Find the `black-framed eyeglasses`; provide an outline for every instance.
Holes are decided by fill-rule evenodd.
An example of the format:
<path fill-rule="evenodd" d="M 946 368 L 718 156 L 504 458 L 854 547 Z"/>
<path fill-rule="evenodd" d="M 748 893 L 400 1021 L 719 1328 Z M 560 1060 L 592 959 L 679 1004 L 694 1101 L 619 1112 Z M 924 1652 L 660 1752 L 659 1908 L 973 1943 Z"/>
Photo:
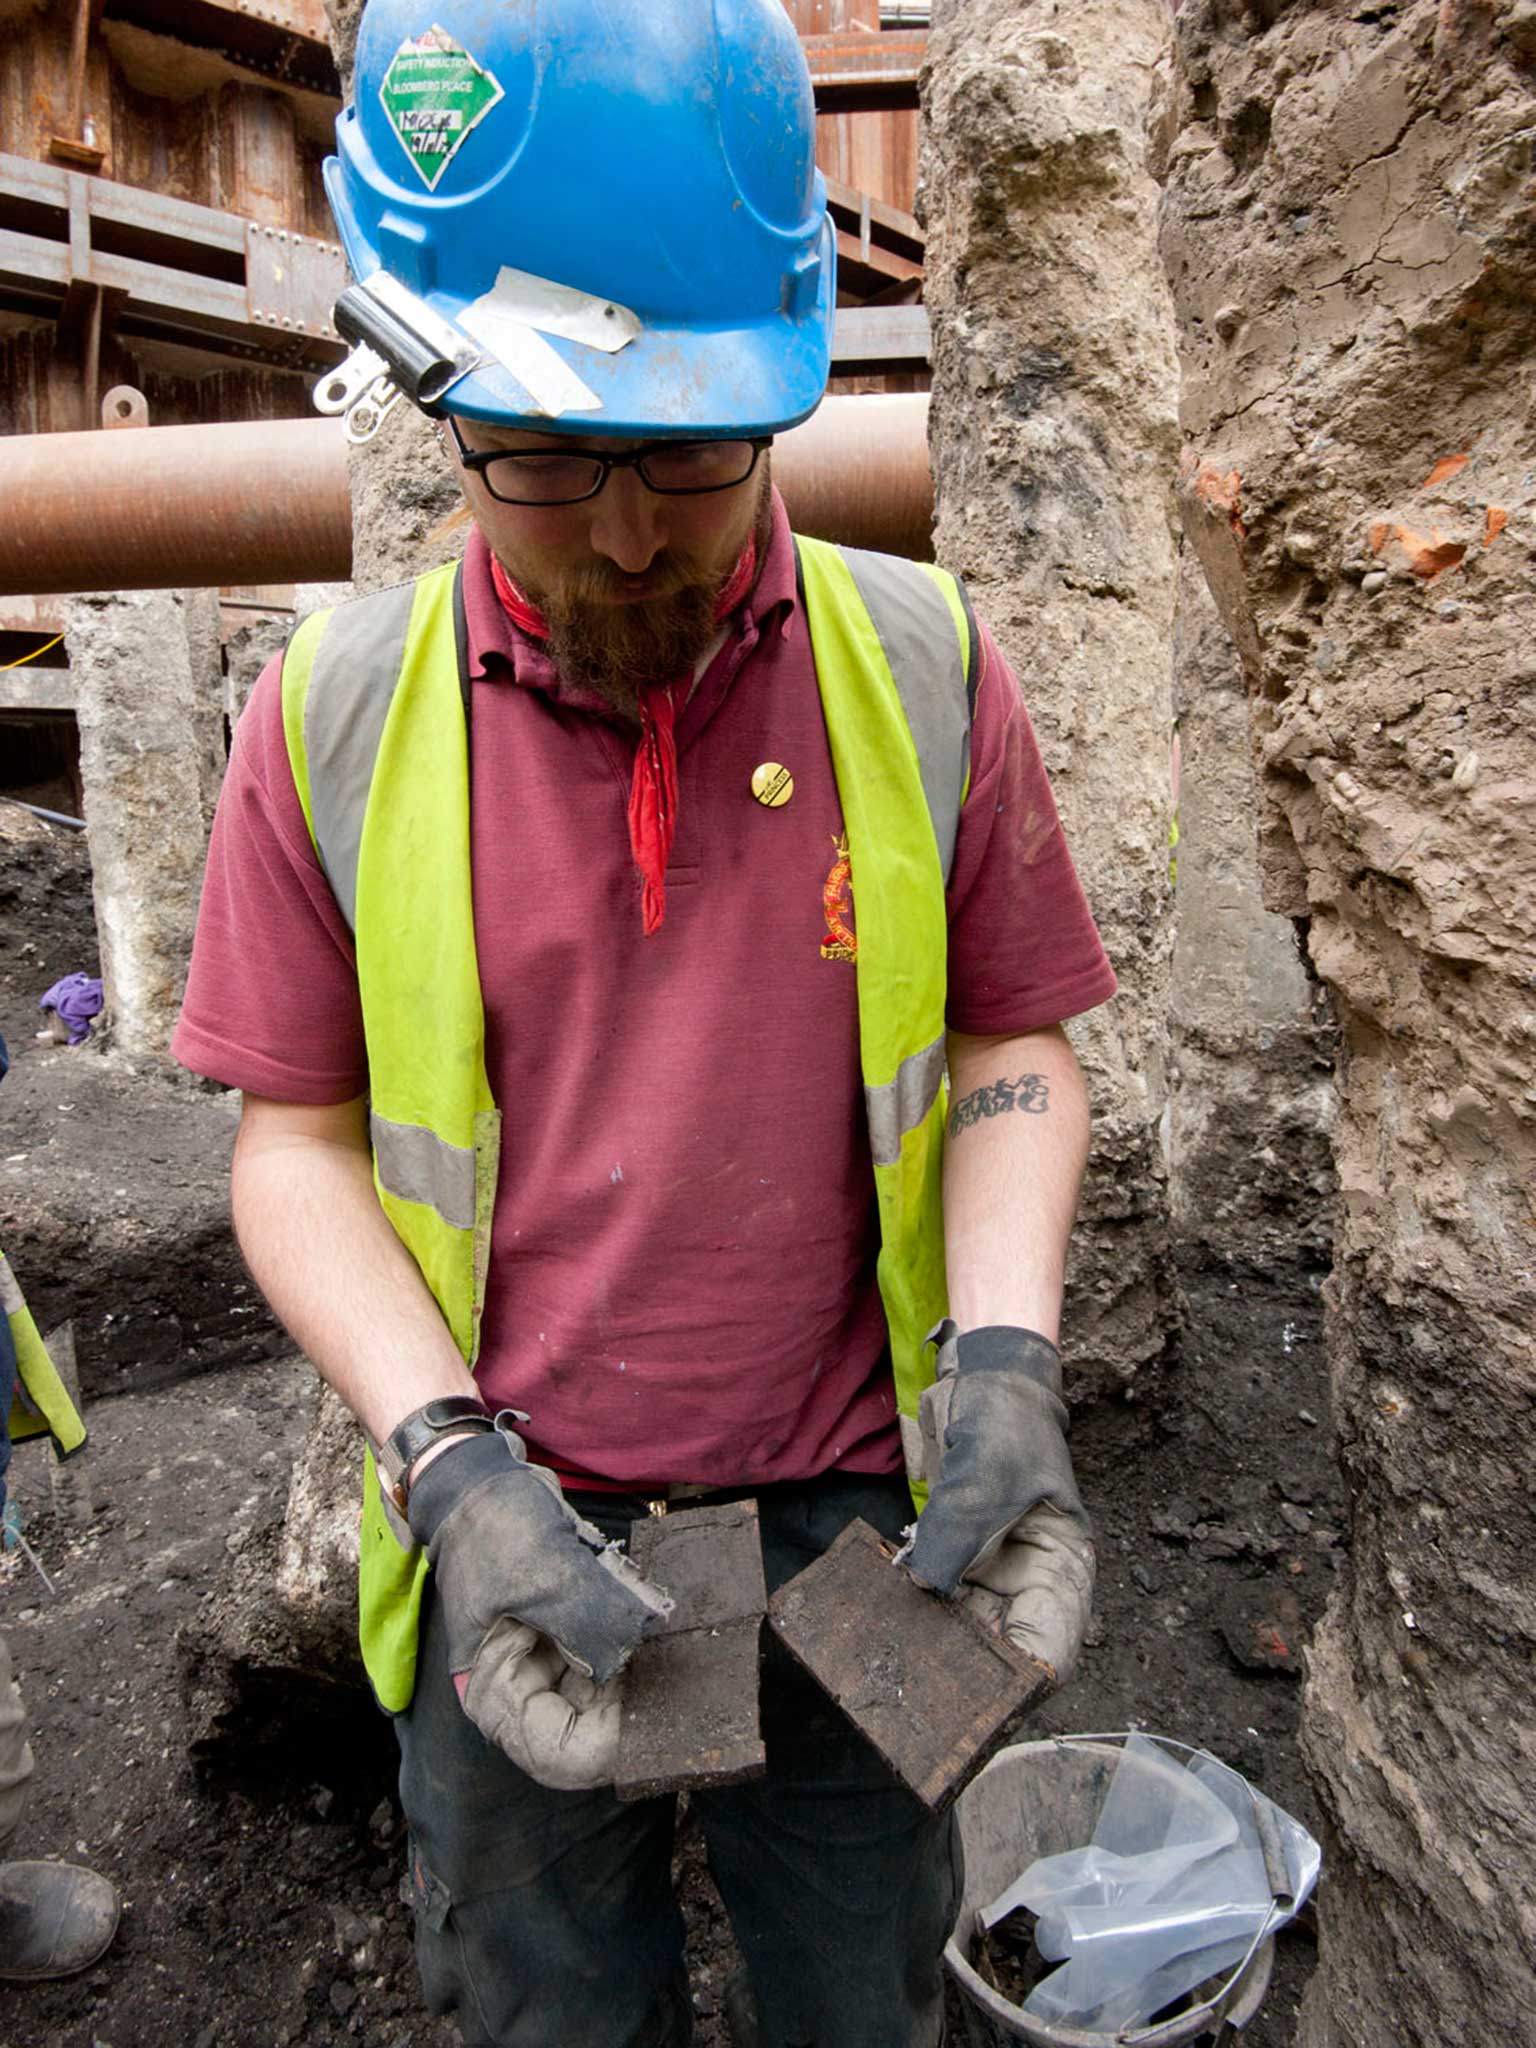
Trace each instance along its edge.
<path fill-rule="evenodd" d="M 501 503 L 552 507 L 578 503 L 600 494 L 612 469 L 634 469 L 647 489 L 665 496 L 701 495 L 728 489 L 745 482 L 752 474 L 763 451 L 771 445 L 773 436 L 651 443 L 630 454 L 607 454 L 589 450 L 565 452 L 554 448 L 474 451 L 466 445 L 456 419 L 449 414 L 446 421 L 463 468 L 479 473 L 489 493 Z"/>

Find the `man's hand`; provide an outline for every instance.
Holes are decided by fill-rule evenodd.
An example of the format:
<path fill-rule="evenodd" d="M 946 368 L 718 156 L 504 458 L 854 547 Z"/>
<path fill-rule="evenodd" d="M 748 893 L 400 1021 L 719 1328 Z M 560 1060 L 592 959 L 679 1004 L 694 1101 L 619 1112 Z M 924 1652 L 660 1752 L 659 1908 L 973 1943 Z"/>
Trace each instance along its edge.
<path fill-rule="evenodd" d="M 961 1334 L 948 1320 L 934 1334 L 939 1350 L 936 1382 L 922 1396 L 920 1415 L 929 1499 L 900 1558 L 920 1584 L 950 1596 L 966 1585 L 968 1599 L 991 1628 L 1052 1669 L 1063 1684 L 1075 1665 L 1091 1609 L 1095 1564 L 1091 1527 L 1078 1494 L 1065 1439 L 1066 1409 L 1060 1397 L 1060 1356 L 1055 1346 L 1033 1331 L 998 1325 Z"/>
<path fill-rule="evenodd" d="M 432 1459 L 410 1486 L 408 1513 L 412 1532 L 429 1552 L 445 1620 L 450 1661 L 466 1714 L 538 1782 L 566 1789 L 610 1782 L 618 1751 L 618 1674 L 651 1620 L 671 1609 L 667 1595 L 644 1579 L 623 1553 L 569 1508 L 552 1473 L 528 1463 L 521 1438 L 500 1422 L 495 1432 L 464 1437 Z"/>
<path fill-rule="evenodd" d="M 454 1678 L 464 1710 L 486 1738 L 498 1745 L 527 1775 L 554 1789 L 579 1790 L 610 1784 L 616 1775 L 620 1734 L 622 1675 L 600 1687 L 569 1663 L 551 1640 L 526 1624 L 505 1617 L 492 1625 L 469 1671 Z"/>

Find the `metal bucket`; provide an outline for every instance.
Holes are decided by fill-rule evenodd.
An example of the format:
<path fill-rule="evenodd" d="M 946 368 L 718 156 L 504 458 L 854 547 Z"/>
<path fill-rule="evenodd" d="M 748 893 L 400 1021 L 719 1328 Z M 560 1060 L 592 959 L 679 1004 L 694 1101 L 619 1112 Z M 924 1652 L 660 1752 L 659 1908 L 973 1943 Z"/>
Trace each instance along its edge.
<path fill-rule="evenodd" d="M 1203 2001 L 1157 2024 L 1104 2033 L 1037 2019 L 1011 2003 L 981 1977 L 965 1955 L 980 1912 L 1039 1857 L 1063 1852 L 1088 1843 L 1120 1757 L 1120 1737 L 1060 1737 L 1002 1749 L 962 1794 L 956 1806 L 965 1855 L 965 1886 L 955 1933 L 945 1949 L 945 1963 L 961 1993 L 969 2048 L 1004 2048 L 1021 2041 L 1038 2048 L 1168 2048 L 1214 2034 L 1223 2041 L 1248 2024 L 1264 2002 L 1273 1966 L 1273 1938 L 1260 1939 L 1241 1966 Z"/>

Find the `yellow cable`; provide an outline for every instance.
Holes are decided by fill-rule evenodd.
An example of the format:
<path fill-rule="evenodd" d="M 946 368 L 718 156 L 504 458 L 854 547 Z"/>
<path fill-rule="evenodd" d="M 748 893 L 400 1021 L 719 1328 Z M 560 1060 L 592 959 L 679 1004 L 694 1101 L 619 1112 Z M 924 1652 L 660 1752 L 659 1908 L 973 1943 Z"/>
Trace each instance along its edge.
<path fill-rule="evenodd" d="M 0 665 L 0 672 L 20 667 L 29 663 L 59 644 L 66 636 L 60 633 L 40 647 L 17 659 Z"/>

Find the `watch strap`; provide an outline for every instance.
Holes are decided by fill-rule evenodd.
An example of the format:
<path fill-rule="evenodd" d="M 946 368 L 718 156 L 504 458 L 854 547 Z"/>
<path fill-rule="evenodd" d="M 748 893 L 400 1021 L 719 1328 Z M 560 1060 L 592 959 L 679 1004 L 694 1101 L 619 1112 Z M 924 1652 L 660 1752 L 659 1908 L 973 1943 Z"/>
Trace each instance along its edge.
<path fill-rule="evenodd" d="M 405 1480 L 412 1464 L 431 1445 L 446 1435 L 490 1432 L 495 1423 L 481 1400 L 470 1395 L 435 1398 L 408 1414 L 377 1450 L 377 1462 L 384 1482 L 398 1512 L 405 1513 Z"/>

